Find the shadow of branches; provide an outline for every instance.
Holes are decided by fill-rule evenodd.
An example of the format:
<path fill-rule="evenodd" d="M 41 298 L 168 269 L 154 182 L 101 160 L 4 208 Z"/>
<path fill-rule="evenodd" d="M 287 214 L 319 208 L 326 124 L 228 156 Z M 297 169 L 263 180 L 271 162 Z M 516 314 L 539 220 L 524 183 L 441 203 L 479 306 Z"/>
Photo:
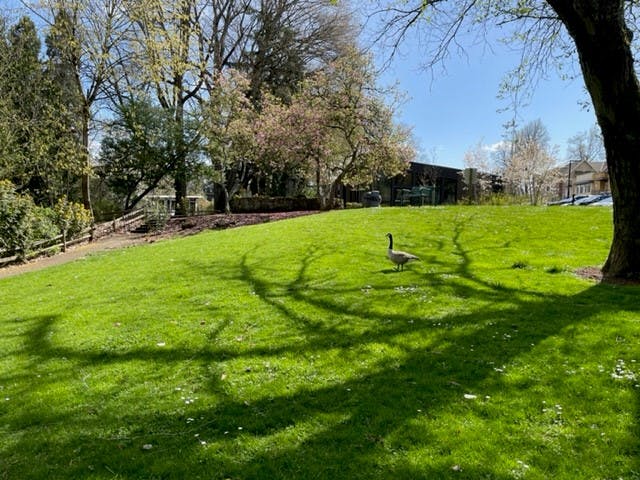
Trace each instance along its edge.
<path fill-rule="evenodd" d="M 1 447 L 0 477 L 10 478 L 30 453 L 47 458 L 43 466 L 50 478 L 192 478 L 193 472 L 207 472 L 207 478 L 364 478 L 405 478 L 514 478 L 494 470 L 490 458 L 500 454 L 500 445 L 478 445 L 479 456 L 485 460 L 456 471 L 448 459 L 458 442 L 455 424 L 447 438 L 424 427 L 465 394 L 480 398 L 467 408 L 473 416 L 499 415 L 482 401 L 514 390 L 537 396 L 534 377 L 507 386 L 496 369 L 534 351 L 542 342 L 604 312 L 616 312 L 621 306 L 609 300 L 613 292 L 624 297 L 623 308 L 638 313 L 640 307 L 631 300 L 637 291 L 596 284 L 574 295 L 529 291 L 498 285 L 478 277 L 472 267 L 472 254 L 461 242 L 462 225 L 456 225 L 452 239 L 457 263 L 432 262 L 433 272 L 418 277 L 423 284 L 436 288 L 444 285 L 459 296 L 480 299 L 486 307 L 482 309 L 407 313 L 393 308 L 393 299 L 399 295 L 397 285 L 378 283 L 372 293 L 311 270 L 329 252 L 319 246 L 308 250 L 298 261 L 295 274 L 283 279 L 278 273 L 277 260 L 265 265 L 264 258 L 252 259 L 258 250 L 251 249 L 234 265 L 212 261 L 191 261 L 191 266 L 203 279 L 215 274 L 221 280 L 240 282 L 266 307 L 273 310 L 297 332 L 295 339 L 271 345 L 263 341 L 239 350 L 219 341 L 228 326 L 222 322 L 205 344 L 159 349 L 134 348 L 119 352 L 81 351 L 58 345 L 50 339 L 50 331 L 61 318 L 54 315 L 20 320 L 28 328 L 24 334 L 24 353 L 33 365 L 64 359 L 71 363 L 41 383 L 57 384 L 77 377 L 76 368 L 144 363 L 146 373 L 160 365 L 175 370 L 189 361 L 208 376 L 207 388 L 217 401 L 180 410 L 151 406 L 141 410 L 106 408 L 91 413 L 82 408 L 62 414 L 53 406 L 36 416 L 26 410 L 7 428 L 12 431 L 40 428 L 67 429 L 66 442 L 51 444 L 43 434 L 23 436 Z M 348 359 L 365 360 L 367 349 L 388 348 L 396 352 L 393 356 L 381 355 L 352 375 L 302 381 L 283 392 L 243 396 L 225 386 L 216 364 L 241 359 L 267 370 L 266 359 L 281 357 L 295 358 L 313 371 L 315 357 L 331 350 Z M 442 456 L 431 461 L 426 471 L 405 460 L 406 453 L 422 443 Z M 523 448 L 539 455 L 554 455 L 538 438 L 519 438 Z M 0 385 L 18 381 L 22 378 L 3 376 Z M 112 426 L 97 428 L 90 417 L 100 415 L 100 425 Z M 154 444 L 153 450 L 141 451 L 142 443 Z M 117 381 L 106 395 L 117 396 Z M 248 383 L 256 372 L 247 370 L 245 379 Z M 371 302 L 353 301 L 369 294 Z M 639 448 L 635 437 L 630 452 Z M 382 301 L 390 308 L 375 308 Z M 455 275 L 445 281 L 442 275 Z"/>

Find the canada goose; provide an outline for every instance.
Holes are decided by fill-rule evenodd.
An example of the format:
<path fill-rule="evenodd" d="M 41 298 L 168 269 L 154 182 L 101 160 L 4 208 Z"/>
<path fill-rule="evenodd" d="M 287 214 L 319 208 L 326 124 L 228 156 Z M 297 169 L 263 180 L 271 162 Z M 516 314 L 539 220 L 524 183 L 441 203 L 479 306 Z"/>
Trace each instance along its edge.
<path fill-rule="evenodd" d="M 388 258 L 396 265 L 396 270 L 400 271 L 404 269 L 404 264 L 413 261 L 420 260 L 417 256 L 403 251 L 393 250 L 393 237 L 391 233 L 387 233 L 386 235 L 389 239 L 389 245 L 387 253 Z"/>

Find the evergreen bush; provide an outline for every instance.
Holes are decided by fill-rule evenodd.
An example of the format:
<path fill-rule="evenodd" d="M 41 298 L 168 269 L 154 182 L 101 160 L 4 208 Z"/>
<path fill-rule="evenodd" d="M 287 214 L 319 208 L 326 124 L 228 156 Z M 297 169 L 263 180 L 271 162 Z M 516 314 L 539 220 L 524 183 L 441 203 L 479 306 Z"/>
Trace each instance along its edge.
<path fill-rule="evenodd" d="M 17 193 L 13 184 L 6 180 L 0 180 L 0 250 L 10 254 L 16 253 L 19 259 L 24 259 L 34 241 L 32 219 L 35 206 L 32 200 L 28 195 L 24 195 Z"/>
<path fill-rule="evenodd" d="M 0 256 L 16 255 L 19 260 L 24 260 L 33 249 L 36 242 L 54 239 L 62 233 L 64 242 L 73 238 L 90 226 L 92 221 L 91 214 L 80 204 L 60 199 L 54 208 L 49 208 L 37 206 L 29 195 L 19 193 L 11 182 L 7 180 L 0 180 Z"/>
<path fill-rule="evenodd" d="M 92 220 L 91 213 L 80 204 L 75 202 L 71 202 L 65 198 L 60 198 L 54 208 L 54 212 L 55 222 L 63 236 L 63 243 L 77 236 L 91 225 Z"/>

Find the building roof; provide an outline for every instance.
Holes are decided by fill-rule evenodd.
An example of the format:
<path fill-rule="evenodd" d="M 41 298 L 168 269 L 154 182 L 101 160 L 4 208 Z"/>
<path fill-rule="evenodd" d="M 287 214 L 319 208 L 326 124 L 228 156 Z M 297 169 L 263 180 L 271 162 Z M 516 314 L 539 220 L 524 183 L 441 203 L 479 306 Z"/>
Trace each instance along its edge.
<path fill-rule="evenodd" d="M 607 172 L 607 165 L 606 161 L 590 161 L 582 160 L 580 161 L 572 161 L 558 168 L 561 174 L 568 175 L 570 167 L 573 175 L 585 174 L 586 173 Z"/>

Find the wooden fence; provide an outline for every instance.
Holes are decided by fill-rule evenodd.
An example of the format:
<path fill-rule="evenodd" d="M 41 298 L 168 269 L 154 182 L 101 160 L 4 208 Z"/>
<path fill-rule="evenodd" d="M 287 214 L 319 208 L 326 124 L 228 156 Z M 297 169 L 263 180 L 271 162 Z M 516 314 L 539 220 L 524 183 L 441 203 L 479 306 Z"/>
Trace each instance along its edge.
<path fill-rule="evenodd" d="M 94 226 L 93 239 L 100 238 L 115 233 L 125 231 L 129 231 L 139 226 L 144 222 L 145 214 L 144 209 L 138 209 L 125 214 L 122 216 L 111 221 L 101 223 Z"/>
<path fill-rule="evenodd" d="M 27 253 L 26 258 L 31 259 L 50 254 L 57 251 L 64 251 L 69 247 L 91 241 L 117 232 L 128 231 L 140 225 L 144 220 L 144 210 L 140 209 L 128 213 L 114 220 L 91 226 L 83 231 L 76 237 L 67 241 L 63 235 L 50 239 L 39 241 L 33 244 L 31 251 Z M 0 267 L 18 261 L 20 257 L 19 252 L 12 252 L 0 251 Z"/>

